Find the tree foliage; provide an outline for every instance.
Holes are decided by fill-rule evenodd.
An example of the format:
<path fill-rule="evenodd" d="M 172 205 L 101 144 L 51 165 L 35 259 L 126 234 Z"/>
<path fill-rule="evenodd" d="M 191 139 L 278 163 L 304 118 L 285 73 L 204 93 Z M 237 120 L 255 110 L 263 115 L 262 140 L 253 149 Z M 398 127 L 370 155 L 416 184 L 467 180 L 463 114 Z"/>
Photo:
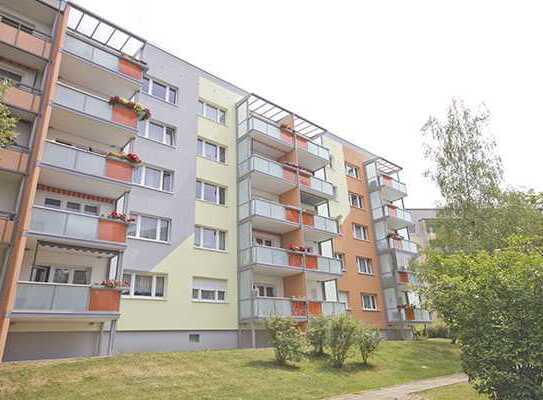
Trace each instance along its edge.
<path fill-rule="evenodd" d="M 329 326 L 330 319 L 325 316 L 317 316 L 310 319 L 306 336 L 309 343 L 312 346 L 314 354 L 319 356 L 324 354 L 324 350 L 327 343 Z"/>
<path fill-rule="evenodd" d="M 464 369 L 478 390 L 489 395 L 492 400 L 523 400 L 543 398 L 543 256 L 539 248 L 533 242 L 515 238 L 509 248 L 492 253 L 484 252 L 468 254 L 447 254 L 431 251 L 427 253 L 424 268 L 420 268 L 420 275 L 426 284 L 422 291 L 424 296 L 431 301 L 433 307 L 455 332 L 461 345 Z"/>
<path fill-rule="evenodd" d="M 352 347 L 356 342 L 359 329 L 359 322 L 347 315 L 341 315 L 330 318 L 328 340 L 328 347 L 330 352 L 330 356 L 333 367 L 342 368 L 346 359 L 349 355 Z"/>
<path fill-rule="evenodd" d="M 279 316 L 271 316 L 265 320 L 266 329 L 269 332 L 277 363 L 281 365 L 286 365 L 288 361 L 297 362 L 301 360 L 303 356 L 304 344 L 304 340 L 303 336 L 298 329 L 295 321 L 290 318 Z"/>
<path fill-rule="evenodd" d="M 382 339 L 378 330 L 377 329 L 361 326 L 359 328 L 357 339 L 357 344 L 364 364 L 368 364 L 368 360 L 371 355 L 376 351 Z"/>
<path fill-rule="evenodd" d="M 14 131 L 17 121 L 17 119 L 11 115 L 9 108 L 4 104 L 4 95 L 6 91 L 10 86 L 9 82 L 5 80 L 0 80 L 0 148 L 3 148 L 14 143 L 15 141 L 16 135 Z"/>

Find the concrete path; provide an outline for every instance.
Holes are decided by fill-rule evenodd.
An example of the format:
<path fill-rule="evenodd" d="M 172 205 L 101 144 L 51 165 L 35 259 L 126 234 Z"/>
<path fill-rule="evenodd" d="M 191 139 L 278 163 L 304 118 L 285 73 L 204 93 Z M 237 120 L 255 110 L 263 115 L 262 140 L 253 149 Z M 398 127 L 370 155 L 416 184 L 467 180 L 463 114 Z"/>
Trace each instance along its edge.
<path fill-rule="evenodd" d="M 460 383 L 465 383 L 468 379 L 465 374 L 457 374 L 424 380 L 415 381 L 404 384 L 389 387 L 380 389 L 361 392 L 357 394 L 341 395 L 343 396 L 334 397 L 328 400 L 408 400 L 410 394 L 444 386 Z"/>

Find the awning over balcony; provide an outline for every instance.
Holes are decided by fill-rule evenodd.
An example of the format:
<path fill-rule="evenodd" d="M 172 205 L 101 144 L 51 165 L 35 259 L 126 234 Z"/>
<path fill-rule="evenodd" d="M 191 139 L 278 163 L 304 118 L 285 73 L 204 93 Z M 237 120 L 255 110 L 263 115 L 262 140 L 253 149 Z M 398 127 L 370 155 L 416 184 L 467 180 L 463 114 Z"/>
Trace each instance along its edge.
<path fill-rule="evenodd" d="M 37 240 L 36 247 L 36 252 L 42 247 L 49 249 L 58 249 L 62 250 L 71 254 L 84 255 L 88 255 L 106 257 L 110 258 L 114 257 L 118 255 L 118 253 L 114 251 L 103 249 L 92 248 L 74 245 L 53 242 L 47 241 Z"/>

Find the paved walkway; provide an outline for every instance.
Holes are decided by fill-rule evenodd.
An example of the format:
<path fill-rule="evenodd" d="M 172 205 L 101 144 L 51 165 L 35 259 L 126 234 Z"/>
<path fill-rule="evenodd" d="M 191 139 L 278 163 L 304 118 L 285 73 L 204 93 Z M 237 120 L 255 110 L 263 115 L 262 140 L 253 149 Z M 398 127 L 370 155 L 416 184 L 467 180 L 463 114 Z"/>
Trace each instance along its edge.
<path fill-rule="evenodd" d="M 341 395 L 343 396 L 334 397 L 328 400 L 408 400 L 410 394 L 435 388 L 454 384 L 467 382 L 467 376 L 464 374 L 457 374 L 424 380 L 415 381 L 404 384 L 389 387 L 375 390 L 361 392 L 357 394 Z"/>

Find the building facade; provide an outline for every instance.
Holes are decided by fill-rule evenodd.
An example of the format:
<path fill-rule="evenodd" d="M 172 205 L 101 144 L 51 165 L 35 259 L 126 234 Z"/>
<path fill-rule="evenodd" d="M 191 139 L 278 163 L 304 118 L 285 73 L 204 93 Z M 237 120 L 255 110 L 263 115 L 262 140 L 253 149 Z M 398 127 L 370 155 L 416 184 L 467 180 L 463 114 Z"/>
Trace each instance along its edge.
<path fill-rule="evenodd" d="M 12 83 L 3 100 L 18 119 L 16 144 L 0 150 L 0 360 L 15 360 L 93 355 L 138 351 L 164 351 L 257 346 L 267 344 L 262 323 L 271 313 L 294 317 L 303 327 L 311 316 L 348 313 L 396 338 L 411 323 L 426 322 L 423 310 L 413 309 L 414 297 L 405 280 L 408 259 L 417 253 L 406 229 L 412 222 L 402 203 L 406 187 L 397 180 L 398 167 L 286 109 L 208 73 L 75 4 L 52 0 L 0 1 L 0 77 Z"/>

